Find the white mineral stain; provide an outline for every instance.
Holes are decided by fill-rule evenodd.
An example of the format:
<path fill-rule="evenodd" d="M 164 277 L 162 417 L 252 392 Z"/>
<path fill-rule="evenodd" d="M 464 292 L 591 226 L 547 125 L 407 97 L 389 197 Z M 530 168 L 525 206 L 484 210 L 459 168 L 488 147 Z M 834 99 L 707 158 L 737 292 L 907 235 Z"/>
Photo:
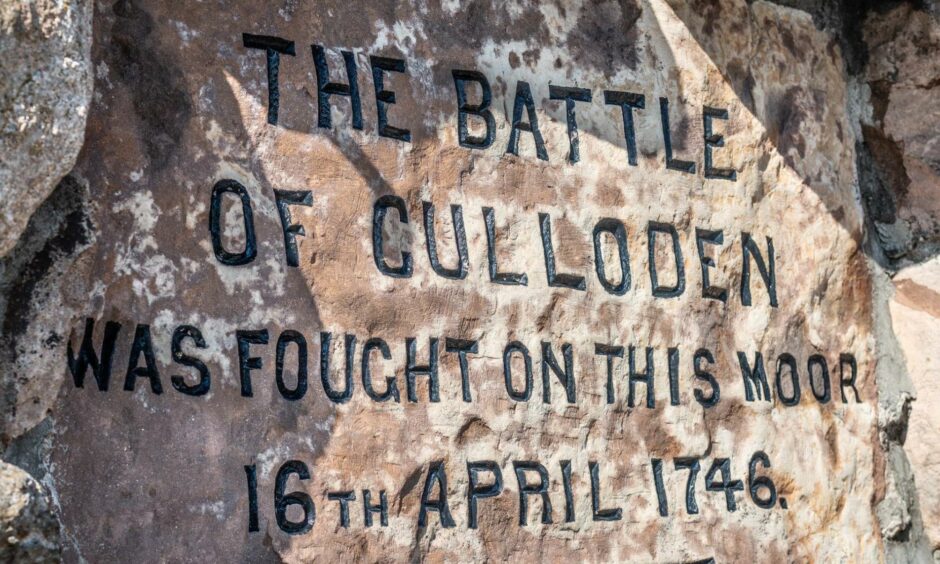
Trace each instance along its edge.
<path fill-rule="evenodd" d="M 225 521 L 226 515 L 225 502 L 221 501 L 209 502 L 196 505 L 192 505 L 189 507 L 189 511 L 203 515 L 211 515 L 219 521 Z"/>
<path fill-rule="evenodd" d="M 176 20 L 172 20 L 172 23 L 178 35 L 184 44 L 188 43 L 193 39 L 199 37 L 200 33 L 199 32 L 188 27 L 184 22 Z"/>

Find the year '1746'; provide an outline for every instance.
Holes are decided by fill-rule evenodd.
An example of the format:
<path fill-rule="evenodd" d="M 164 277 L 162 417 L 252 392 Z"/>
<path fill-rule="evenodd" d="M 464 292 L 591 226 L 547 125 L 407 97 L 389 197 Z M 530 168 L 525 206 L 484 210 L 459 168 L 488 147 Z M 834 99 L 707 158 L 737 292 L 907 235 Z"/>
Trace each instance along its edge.
<path fill-rule="evenodd" d="M 746 497 L 759 509 L 788 508 L 787 500 L 779 496 L 774 480 L 765 473 L 772 465 L 766 452 L 757 451 L 751 457 L 746 470 L 746 482 L 733 478 L 731 458 L 713 458 L 703 480 L 698 479 L 706 459 L 695 457 L 677 457 L 669 465 L 663 459 L 651 458 L 648 482 L 652 487 L 659 516 L 664 518 L 681 511 L 680 506 L 689 515 L 700 514 L 697 486 L 702 482 L 707 493 L 719 496 L 718 506 L 732 512 L 739 510 L 739 498 Z M 512 466 L 518 498 L 518 525 L 529 526 L 530 507 L 539 510 L 541 525 L 553 525 L 562 512 L 563 523 L 576 522 L 579 504 L 572 478 L 572 460 L 560 460 L 559 465 L 563 510 L 556 512 L 550 488 L 550 476 L 546 466 L 536 461 L 514 460 Z M 298 535 L 311 531 L 317 519 L 316 503 L 307 491 L 286 492 L 292 476 L 302 483 L 312 478 L 308 466 L 300 460 L 289 460 L 281 465 L 276 473 L 273 496 L 274 517 L 278 528 L 287 534 Z M 356 521 L 366 528 L 389 525 L 389 505 L 386 491 L 361 490 L 359 497 L 354 489 L 326 491 L 324 496 L 328 502 L 335 502 L 336 523 L 345 530 L 353 526 L 351 511 L 357 513 Z M 461 521 L 468 529 L 478 529 L 485 499 L 502 496 L 507 488 L 500 465 L 490 459 L 466 462 L 466 519 Z M 451 509 L 447 470 L 442 460 L 429 464 L 422 489 L 417 520 L 418 527 L 425 528 L 436 518 L 443 528 L 458 527 L 457 519 Z M 620 521 L 623 517 L 623 508 L 610 505 L 602 499 L 599 462 L 589 461 L 587 467 L 590 480 L 591 521 Z M 244 466 L 248 496 L 248 532 L 260 531 L 259 487 L 257 465 Z M 667 495 L 664 474 L 685 472 L 684 500 L 670 502 Z M 409 493 L 403 490 L 399 498 Z"/>

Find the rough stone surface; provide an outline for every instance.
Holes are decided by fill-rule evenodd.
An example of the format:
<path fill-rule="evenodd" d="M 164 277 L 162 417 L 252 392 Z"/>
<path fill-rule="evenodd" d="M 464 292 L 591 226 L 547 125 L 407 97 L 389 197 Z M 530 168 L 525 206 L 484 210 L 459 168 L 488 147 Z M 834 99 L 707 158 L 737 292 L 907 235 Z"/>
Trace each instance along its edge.
<path fill-rule="evenodd" d="M 3 322 L 3 334 L 11 336 L 0 345 L 0 366 L 3 370 L 2 391 L 3 418 L 0 436 L 4 448 L 44 421 L 50 414 L 61 380 L 58 376 L 37 378 L 37 374 L 61 374 L 62 351 L 75 309 L 63 301 L 63 292 L 69 288 L 69 280 L 63 276 L 69 269 L 75 256 L 89 244 L 93 237 L 86 204 L 87 191 L 71 177 L 66 177 L 52 194 L 36 211 L 13 251 L 0 260 L 0 312 Z"/>
<path fill-rule="evenodd" d="M 42 487 L 27 473 L 13 465 L 0 462 L 0 543 L 0 561 L 26 564 L 56 562 L 61 556 L 59 545 L 59 525 L 52 511 L 50 502 Z"/>
<path fill-rule="evenodd" d="M 61 348 L 70 318 L 69 310 L 57 299 L 59 282 L 53 274 L 67 269 L 69 253 L 77 241 L 72 233 L 61 229 L 60 216 L 70 213 L 61 196 L 45 202 L 74 164 L 82 143 L 93 83 L 91 59 L 92 3 L 87 1 L 51 0 L 13 0 L 0 3 L 0 201 L 0 310 L 2 321 L 0 353 L 0 445 L 4 459 L 27 467 L 38 480 L 45 472 L 43 440 L 37 438 L 37 423 L 46 420 L 60 382 Z M 0 483 L 0 501 L 4 506 L 1 557 L 3 561 L 42 562 L 58 560 L 58 522 L 38 483 L 15 466 L 4 463 Z M 35 211 L 42 206 L 47 210 L 31 220 Z M 59 190 L 68 200 L 70 187 Z"/>
<path fill-rule="evenodd" d="M 901 384 L 891 418 L 896 423 L 883 425 L 907 451 L 914 478 L 912 485 L 900 480 L 916 500 L 920 510 L 911 513 L 900 504 L 887 511 L 892 517 L 883 520 L 888 527 L 904 532 L 906 522 L 916 528 L 921 517 L 927 546 L 940 557 L 940 487 L 936 447 L 940 433 L 934 352 L 937 332 L 935 303 L 940 289 L 936 258 L 940 249 L 940 217 L 936 194 L 940 193 L 940 146 L 937 133 L 940 122 L 940 64 L 936 55 L 940 49 L 940 12 L 934 2 L 926 2 L 917 8 L 903 4 L 866 18 L 863 38 L 869 55 L 863 76 L 870 89 L 871 113 L 863 119 L 864 138 L 871 155 L 869 206 L 878 244 L 884 253 L 881 263 L 894 274 L 892 284 L 885 296 L 890 302 L 891 325 L 903 363 L 894 363 L 892 381 L 910 380 L 912 387 Z"/>
<path fill-rule="evenodd" d="M 906 431 L 905 449 L 909 455 L 914 474 L 926 534 L 934 550 L 940 550 L 940 454 L 937 449 L 940 439 L 940 394 L 936 385 L 938 366 L 938 337 L 940 333 L 940 266 L 936 258 L 926 263 L 905 269 L 894 278 L 895 292 L 891 307 L 892 321 L 907 361 L 907 366 L 917 391 L 917 398 L 911 409 L 909 426 Z"/>
<path fill-rule="evenodd" d="M 7 254 L 13 247 L 35 209 L 47 198 L 59 181 L 72 168 L 84 138 L 84 127 L 92 92 L 92 68 L 90 59 L 92 2 L 83 0 L 7 0 L 0 5 L 0 105 L 0 200 L 3 204 L 0 214 L 0 256 Z"/>
<path fill-rule="evenodd" d="M 385 5 L 292 5 L 280 11 L 253 4 L 193 5 L 181 13 L 157 2 L 119 2 L 98 11 L 95 53 L 98 81 L 84 154 L 74 173 L 97 204 L 92 223 L 109 226 L 70 274 L 82 315 L 124 324 L 109 392 L 66 385 L 58 405 L 52 464 L 65 527 L 74 535 L 76 552 L 93 561 L 135 553 L 174 558 L 280 558 L 295 562 L 326 554 L 403 560 L 420 553 L 443 559 L 524 558 L 539 554 L 592 560 L 797 559 L 877 559 L 883 541 L 873 509 L 884 489 L 877 423 L 868 267 L 862 248 L 863 213 L 855 195 L 855 134 L 839 45 L 805 13 L 760 2 L 673 6 L 659 1 L 512 8 Z M 257 348 L 264 361 L 251 399 L 239 396 L 235 330 L 267 328 L 275 338 L 285 329 L 299 329 L 318 352 L 320 330 L 387 339 L 392 352 L 381 374 L 397 374 L 402 402 L 374 403 L 358 388 L 350 402 L 339 406 L 327 402 L 312 364 L 309 394 L 300 402 L 285 402 L 273 384 L 273 346 Z M 360 74 L 366 128 L 351 130 L 348 106 L 339 102 L 333 131 L 317 129 L 313 67 L 307 48 L 282 60 L 280 124 L 267 124 L 264 54 L 241 47 L 242 32 L 263 33 L 354 51 L 363 70 L 374 53 L 407 59 L 408 79 L 390 78 L 397 97 L 392 120 L 413 130 L 410 145 L 377 137 L 369 74 Z M 744 400 L 736 351 L 762 352 L 773 376 L 777 354 L 791 352 L 803 366 L 812 353 L 826 355 L 834 376 L 841 351 L 858 356 L 860 403 L 816 403 L 803 373 L 803 400 L 798 407 Z M 751 454 L 765 449 L 788 509 L 761 510 L 742 497 L 734 514 L 699 483 L 701 514 L 689 516 L 679 502 L 684 482 L 668 461 L 687 456 L 714 457 L 731 457 L 734 474 L 743 479 Z M 222 177 L 239 180 L 253 196 L 260 258 L 241 269 L 222 265 L 214 258 L 207 230 L 209 189 Z M 416 337 L 421 360 L 432 336 L 481 339 L 479 356 L 472 359 L 472 403 L 463 403 L 453 355 L 442 355 L 440 403 L 405 399 L 405 338 Z M 657 97 L 670 97 L 677 155 L 701 161 L 701 106 L 730 109 L 722 165 L 738 169 L 737 183 L 702 177 L 665 169 Z M 435 277 L 425 260 L 420 201 L 464 205 L 471 269 L 466 282 Z M 477 68 L 491 78 L 498 128 L 493 148 L 477 153 L 456 147 L 452 68 Z M 603 400 L 604 364 L 593 355 L 595 341 L 655 348 L 657 408 L 626 407 L 626 360 L 615 362 L 618 401 L 610 406 Z M 616 217 L 628 227 L 634 287 L 623 297 L 609 296 L 591 276 L 591 228 L 602 217 Z M 315 532 L 291 538 L 279 530 L 270 509 L 274 474 L 291 457 L 313 469 L 304 485 L 319 505 Z M 651 297 L 645 234 L 648 220 L 678 225 L 689 289 L 674 301 Z M 214 387 L 205 398 L 187 398 L 170 387 L 169 335 L 182 322 L 202 329 Z M 379 274 L 371 259 L 371 205 L 385 193 L 405 197 L 412 222 L 390 230 L 389 256 L 411 249 L 416 275 L 398 280 Z M 518 527 L 512 460 L 537 459 L 550 469 L 556 525 Z M 753 307 L 740 304 L 741 231 L 774 238 L 780 308 L 756 289 Z M 530 82 L 551 160 L 539 161 L 526 135 L 519 156 L 504 155 L 517 80 Z M 366 531 L 354 505 L 351 530 L 337 529 L 337 505 L 323 499 L 327 490 L 385 489 L 390 497 L 390 527 Z M 466 461 L 492 459 L 503 469 L 508 491 L 482 509 L 479 530 L 466 530 Z M 554 381 L 549 405 L 540 398 L 540 342 L 573 344 L 579 400 L 570 406 Z M 141 380 L 132 394 L 121 389 L 134 324 L 149 323 L 165 392 L 158 396 Z M 305 229 L 298 269 L 286 267 L 273 189 L 311 189 L 315 205 L 295 214 Z M 427 467 L 440 459 L 447 469 L 455 528 L 415 526 Z M 702 299 L 693 233 L 696 226 L 726 230 L 714 281 L 731 289 L 728 304 Z M 639 167 L 627 166 L 619 112 L 599 102 L 604 88 L 644 92 L 648 109 L 637 116 Z M 514 339 L 533 353 L 536 392 L 527 403 L 509 400 L 501 376 L 503 346 Z M 487 280 L 481 206 L 496 207 L 502 262 L 529 275 L 528 287 L 498 287 Z M 596 101 L 578 108 L 582 162 L 569 165 L 563 105 L 547 99 L 549 83 L 591 88 Z M 547 287 L 538 229 L 538 212 L 551 215 L 560 269 L 588 275 L 586 292 Z M 700 346 L 714 350 L 723 403 L 706 411 L 692 399 L 691 355 Z M 621 522 L 591 521 L 587 465 L 597 459 L 608 503 L 624 508 Z M 248 534 L 244 464 L 258 466 L 262 533 Z M 577 519 L 562 525 L 559 460 L 572 460 Z M 667 459 L 666 485 L 674 516 L 658 518 L 649 459 Z M 679 346 L 684 387 L 679 407 L 668 406 L 666 347 Z M 453 238 L 442 236 L 442 263 L 453 263 Z M 91 503 L 101 508 L 95 520 L 85 517 Z M 336 336 L 333 363 L 344 357 Z M 89 480 L 107 470 L 109 481 Z"/>
<path fill-rule="evenodd" d="M 95 5 L 94 90 L 84 147 L 75 167 L 23 228 L 33 206 L 9 212 L 18 224 L 1 263 L 3 458 L 26 469 L 53 492 L 68 561 L 542 560 L 627 561 L 927 561 L 937 544 L 936 437 L 930 386 L 936 291 L 936 122 L 936 10 L 904 3 L 850 10 L 846 3 L 640 0 L 541 3 L 453 2 L 198 2 L 182 6 L 155 0 L 119 0 Z M 247 266 L 223 266 L 214 255 L 209 229 L 211 187 L 222 179 L 237 180 L 252 197 L 259 255 Z M 492 84 L 496 143 L 483 151 L 458 147 L 452 68 L 481 70 Z M 348 99 L 333 95 L 332 128 L 317 127 L 317 80 L 309 44 L 326 46 L 333 80 L 345 82 L 339 50 L 350 50 L 357 61 L 364 129 L 353 130 Z M 592 230 L 602 217 L 625 224 L 632 284 L 623 296 L 606 293 L 596 275 Z M 107 321 L 120 323 L 109 388 L 101 391 L 89 369 L 80 388 L 66 366 L 66 347 L 80 348 L 87 317 L 95 321 L 93 344 L 100 353 Z M 309 493 L 318 514 L 312 532 L 288 536 L 275 517 L 276 475 L 293 458 L 310 468 L 309 479 L 290 478 L 285 491 Z M 305 336 L 308 392 L 288 402 L 275 384 L 276 342 L 290 328 Z M 462 205 L 469 255 L 465 280 L 442 279 L 429 265 L 422 202 L 434 203 L 439 258 L 446 267 L 458 263 L 450 205 Z M 296 42 L 296 56 L 281 55 L 279 121 L 268 123 L 265 52 L 243 47 L 242 33 L 276 35 Z M 384 276 L 373 263 L 373 204 L 389 194 L 405 200 L 407 224 L 392 211 L 381 230 L 392 266 L 410 252 L 415 273 L 406 279 Z M 636 373 L 652 347 L 655 407 L 646 407 L 646 385 L 637 383 L 638 405 L 629 407 L 629 352 L 612 362 L 615 401 L 606 401 L 606 364 L 595 343 L 636 347 Z M 410 143 L 379 137 L 369 55 L 403 58 L 407 73 L 385 72 L 391 123 L 412 130 Z M 538 159 L 530 133 L 522 132 L 518 156 L 506 154 L 518 80 L 530 85 L 549 160 Z M 674 224 L 684 262 L 685 291 L 673 299 L 653 297 L 649 261 L 657 261 L 664 285 L 676 278 L 665 236 L 649 250 L 648 222 Z M 468 461 L 492 461 L 502 470 L 505 492 L 479 501 L 479 529 L 468 529 Z M 539 461 L 548 469 L 552 524 L 539 523 L 543 503 L 533 495 L 520 527 L 517 461 Z M 742 304 L 743 232 L 752 234 L 762 255 L 773 237 L 777 307 L 751 260 L 752 305 Z M 291 207 L 294 222 L 303 225 L 297 268 L 287 265 L 275 190 L 311 190 L 312 205 Z M 532 353 L 532 393 L 527 401 L 512 400 L 503 379 L 504 346 L 516 340 Z M 736 182 L 704 177 L 703 107 L 728 108 L 715 165 L 737 169 Z M 604 89 L 643 93 L 646 106 L 635 113 L 639 164 L 628 166 L 620 109 L 604 104 Z M 346 335 L 356 335 L 351 400 L 329 402 L 321 382 L 322 332 L 332 332 L 330 381 L 342 388 Z M 431 338 L 440 338 L 439 402 L 430 402 L 427 376 L 417 376 L 416 401 L 408 401 L 407 338 L 415 338 L 417 365 L 428 361 Z M 446 469 L 452 529 L 433 511 L 426 526 L 417 525 L 428 471 L 439 462 Z M 765 451 L 781 502 L 761 510 L 747 493 L 748 459 Z M 550 84 L 591 89 L 593 101 L 576 103 L 581 162 L 571 163 L 564 101 L 549 99 Z M 697 401 L 692 356 L 701 347 L 711 350 L 722 399 L 708 410 Z M 710 283 L 728 289 L 727 302 L 705 298 L 695 229 L 723 229 L 724 242 L 706 250 L 715 261 Z M 499 266 L 529 276 L 525 287 L 490 282 L 483 207 L 494 207 Z M 557 270 L 586 277 L 583 291 L 548 285 L 538 214 L 549 214 Z M 762 353 L 773 402 L 745 398 L 738 353 Z M 399 399 L 376 403 L 364 391 L 362 350 L 370 337 L 387 340 L 389 355 L 371 354 L 374 387 L 397 386 Z M 733 513 L 704 477 L 718 458 L 730 458 L 730 479 L 743 480 Z M 479 339 L 479 351 L 469 356 L 471 402 L 463 402 L 458 358 L 444 350 L 444 338 Z M 236 330 L 269 332 L 269 343 L 250 345 L 252 397 L 242 393 Z M 577 391 L 573 403 L 543 361 L 547 345 L 562 366 L 562 344 L 570 344 Z M 659 97 L 668 98 L 674 156 L 697 164 L 693 175 L 665 168 Z M 387 492 L 389 526 L 363 527 L 364 489 Z M 775 386 L 782 353 L 796 358 L 802 395 L 796 406 L 783 405 L 790 383 Z M 829 402 L 815 400 L 807 361 L 814 354 L 826 359 L 832 388 Z M 181 355 L 199 357 L 211 372 L 211 392 L 196 398 L 176 390 L 198 377 Z M 224 246 L 242 248 L 241 216 L 231 197 L 222 207 Z M 143 376 L 146 354 L 131 360 L 135 331 L 151 335 L 159 377 Z M 619 521 L 593 520 L 590 463 L 598 462 L 599 506 L 622 508 Z M 199 328 L 206 345 L 172 353 L 173 329 L 185 324 Z M 696 485 L 697 513 L 686 508 L 686 476 L 674 461 L 700 458 Z M 858 359 L 857 392 L 839 386 L 841 353 Z M 257 473 L 258 531 L 251 530 L 246 465 Z M 662 460 L 668 518 L 658 511 L 652 459 Z M 54 556 L 56 541 L 39 511 L 30 530 Z M 340 525 L 340 507 L 326 492 L 352 490 L 348 529 Z M 668 354 L 678 349 L 678 405 L 671 405 Z M 573 518 L 567 521 L 562 462 L 570 460 Z M 287 385 L 295 382 L 297 356 L 291 344 L 283 364 Z M 601 249 L 609 273 L 616 272 L 617 251 L 608 238 Z M 39 171 L 46 182 L 69 171 L 68 157 L 61 169 Z M 523 362 L 515 362 L 513 387 L 522 387 Z M 82 92 L 59 85 L 54 100 Z"/>
<path fill-rule="evenodd" d="M 888 255 L 902 265 L 922 261 L 936 255 L 940 249 L 940 210 L 936 197 L 940 179 L 940 146 L 937 142 L 936 126 L 940 121 L 940 61 L 935 55 L 940 49 L 940 17 L 935 13 L 903 5 L 885 13 L 874 15 L 865 22 L 865 42 L 871 52 L 864 75 L 871 89 L 871 119 L 864 132 L 879 173 L 880 186 L 873 190 L 879 213 L 873 214 Z"/>

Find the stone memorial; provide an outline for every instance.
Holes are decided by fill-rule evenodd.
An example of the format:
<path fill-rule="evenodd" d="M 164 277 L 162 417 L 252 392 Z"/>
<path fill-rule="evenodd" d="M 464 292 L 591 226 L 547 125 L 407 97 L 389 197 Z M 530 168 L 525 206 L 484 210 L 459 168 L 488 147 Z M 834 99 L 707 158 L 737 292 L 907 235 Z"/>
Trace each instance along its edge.
<path fill-rule="evenodd" d="M 5 52 L 35 56 L 10 65 L 35 95 L 4 79 L 5 136 L 2 283 L 4 354 L 3 554 L 20 561 L 298 562 L 335 561 L 929 562 L 940 555 L 940 499 L 936 379 L 938 226 L 940 8 L 930 3 L 892 3 L 644 0 L 530 2 L 286 2 L 117 0 L 92 4 L 22 0 L 4 13 Z"/>

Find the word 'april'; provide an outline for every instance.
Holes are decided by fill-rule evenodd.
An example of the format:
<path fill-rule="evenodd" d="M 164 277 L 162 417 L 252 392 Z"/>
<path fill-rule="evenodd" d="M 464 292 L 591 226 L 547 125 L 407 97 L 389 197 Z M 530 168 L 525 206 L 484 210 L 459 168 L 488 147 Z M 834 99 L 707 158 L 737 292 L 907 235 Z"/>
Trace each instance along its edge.
<path fill-rule="evenodd" d="M 492 90 L 486 75 L 476 70 L 452 69 L 456 99 L 458 139 L 460 146 L 471 149 L 486 149 L 495 142 L 495 120 L 491 110 Z M 318 128 L 332 128 L 331 96 L 349 97 L 353 129 L 363 130 L 363 121 L 356 57 L 351 51 L 340 51 L 345 65 L 347 83 L 332 82 L 324 46 L 313 44 L 311 50 L 317 80 Z M 407 73 L 406 60 L 379 56 L 369 56 L 373 84 L 379 136 L 406 142 L 411 142 L 411 131 L 406 128 L 389 124 L 389 106 L 396 104 L 396 93 L 386 88 L 386 73 Z M 521 133 L 531 134 L 537 157 L 546 162 L 549 158 L 538 121 L 532 89 L 528 82 L 519 80 L 516 84 L 511 121 L 511 130 L 505 153 L 518 155 Z M 264 50 L 266 56 L 268 97 L 267 122 L 277 126 L 280 103 L 279 78 L 281 55 L 296 56 L 295 42 L 279 37 L 244 33 L 242 37 L 244 48 Z M 590 89 L 569 86 L 549 85 L 549 99 L 564 101 L 569 145 L 568 159 L 572 164 L 581 160 L 576 109 L 577 103 L 592 103 L 595 97 Z M 638 165 L 634 112 L 646 108 L 645 95 L 626 91 L 603 90 L 604 105 L 616 106 L 621 109 L 628 163 L 632 166 Z M 704 106 L 702 110 L 703 138 L 703 166 L 705 178 L 736 180 L 735 169 L 715 167 L 713 161 L 713 149 L 724 146 L 724 136 L 713 131 L 714 119 L 727 120 L 729 116 L 727 109 Z M 669 98 L 659 97 L 659 104 L 666 168 L 695 175 L 696 162 L 676 158 L 673 153 L 669 116 Z M 480 94 L 476 104 L 469 101 L 468 88 L 471 84 Z M 483 129 L 483 135 L 471 135 L 469 123 L 472 116 L 475 129 Z"/>

